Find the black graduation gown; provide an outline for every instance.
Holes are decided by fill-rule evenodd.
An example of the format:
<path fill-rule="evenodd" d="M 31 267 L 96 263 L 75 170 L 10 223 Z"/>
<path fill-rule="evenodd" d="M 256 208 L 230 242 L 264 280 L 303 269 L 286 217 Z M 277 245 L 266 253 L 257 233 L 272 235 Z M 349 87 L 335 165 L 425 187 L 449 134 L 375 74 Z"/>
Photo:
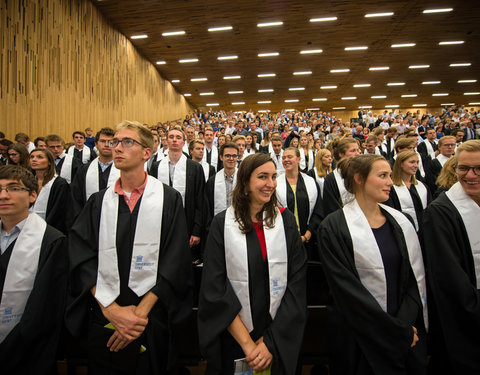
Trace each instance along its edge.
<path fill-rule="evenodd" d="M 67 234 L 69 227 L 67 217 L 69 214 L 67 207 L 69 206 L 70 198 L 70 186 L 64 178 L 58 176 L 52 185 L 49 196 L 46 209 L 45 220 L 48 224 L 65 234 Z"/>
<path fill-rule="evenodd" d="M 72 182 L 79 168 L 83 165 L 81 161 L 82 160 L 76 159 L 78 158 L 73 158 L 72 163 L 71 176 L 71 180 Z M 65 159 L 65 157 L 63 157 L 55 166 L 56 171 L 58 175 L 60 175 L 63 163 L 64 163 Z"/>
<path fill-rule="evenodd" d="M 13 375 L 50 374 L 56 370 L 56 354 L 64 315 L 67 283 L 68 265 L 65 236 L 53 227 L 47 226 L 42 242 L 38 268 L 33 288 L 27 302 L 22 318 L 0 345 L 0 354 L 1 374 L 6 375 Z M 0 291 L 3 291 L 7 268 L 14 245 L 13 242 L 9 247 L 0 257 Z"/>
<path fill-rule="evenodd" d="M 423 160 L 426 161 L 432 160 L 432 159 L 428 153 L 427 147 L 426 146 L 426 142 L 431 142 L 427 140 L 423 141 L 425 142 L 420 143 L 417 147 L 418 152 L 419 152 L 422 157 Z M 435 151 L 438 149 L 438 145 L 435 143 L 431 144 L 434 151 Z"/>
<path fill-rule="evenodd" d="M 423 229 L 422 234 L 425 252 L 428 279 L 436 313 L 432 320 L 439 323 L 432 327 L 431 331 L 436 337 L 434 349 L 432 353 L 432 360 L 443 362 L 453 368 L 453 374 L 471 375 L 480 373 L 480 292 L 477 288 L 473 258 L 470 243 L 460 214 L 444 192 L 437 199 L 433 201 L 425 211 L 423 217 Z M 446 349 L 446 353 L 438 352 L 442 347 Z"/>
<path fill-rule="evenodd" d="M 433 193 L 434 195 L 437 188 L 436 181 L 442 169 L 442 166 L 438 160 L 439 159 L 433 159 L 428 162 L 426 170 L 425 169 L 426 175 L 426 181 L 431 192 Z"/>
<path fill-rule="evenodd" d="M 323 193 L 323 206 L 324 216 L 327 217 L 331 213 L 343 207 L 338 186 L 335 177 L 334 173 L 329 173 L 325 178 L 324 182 Z"/>
<path fill-rule="evenodd" d="M 254 229 L 246 234 L 247 242 L 249 277 L 249 287 L 254 329 L 250 334 L 254 341 L 263 336 L 265 344 L 273 356 L 272 374 L 295 374 L 296 367 L 306 321 L 306 255 L 299 236 L 294 216 L 287 209 L 283 213 L 288 255 L 288 282 L 286 291 L 273 322 L 269 313 L 268 261 L 263 261 L 260 244 Z M 214 217 L 208 237 L 199 300 L 198 322 L 200 346 L 202 353 L 207 361 L 207 374 L 233 374 L 233 360 L 246 357 L 241 348 L 229 333 L 227 329 L 241 309 L 240 303 L 226 275 L 224 236 L 225 210 Z"/>
<path fill-rule="evenodd" d="M 402 257 L 398 283 L 399 307 L 395 316 L 390 315 L 382 310 L 379 304 L 361 282 L 355 265 L 352 240 L 342 211 L 337 211 L 326 218 L 320 226 L 320 240 L 322 244 L 320 255 L 332 297 L 332 302 L 329 306 L 329 320 L 328 333 L 331 374 L 379 374 L 423 374 L 426 370 L 426 341 L 422 307 L 415 278 L 408 260 L 408 253 L 401 229 L 397 223 L 386 211 L 382 211 L 392 225 L 394 235 Z M 413 325 L 417 328 L 420 340 L 414 348 L 410 348 L 413 338 Z"/>
<path fill-rule="evenodd" d="M 192 305 L 192 273 L 185 221 L 180 194 L 173 189 L 164 185 L 164 204 L 157 279 L 157 283 L 151 290 L 159 299 L 148 316 L 149 321 L 142 336 L 117 353 L 110 353 L 106 344 L 113 331 L 103 328 L 108 322 L 104 317 L 90 290 L 96 284 L 98 265 L 98 238 L 102 201 L 106 190 L 93 194 L 78 217 L 69 234 L 69 245 L 71 288 L 71 301 L 67 309 L 66 320 L 67 327 L 73 335 L 84 339 L 86 333 L 90 358 L 103 367 L 123 370 L 133 367 L 130 371 L 140 374 L 155 374 L 164 373 L 168 367 L 173 365 L 183 324 L 190 314 Z M 119 213 L 116 238 L 120 280 L 120 294 L 116 301 L 120 306 L 137 305 L 141 299 L 128 287 L 128 283 L 135 230 L 140 200 L 131 214 L 122 197 L 119 201 Z M 140 343 L 148 349 L 144 353 L 139 354 Z"/>
<path fill-rule="evenodd" d="M 318 197 L 309 222 L 308 219 L 310 211 L 309 202 L 309 198 L 305 183 L 301 173 L 299 173 L 296 188 L 297 207 L 299 219 L 300 233 L 302 236 L 308 229 L 311 233 L 312 237 L 309 242 L 304 244 L 307 251 L 308 259 L 311 260 L 318 260 L 317 257 L 318 251 L 316 251 L 317 241 L 317 231 L 324 217 L 323 212 L 323 203 L 320 191 L 316 182 Z M 287 207 L 293 214 L 295 206 L 294 193 L 289 183 L 287 181 Z"/>

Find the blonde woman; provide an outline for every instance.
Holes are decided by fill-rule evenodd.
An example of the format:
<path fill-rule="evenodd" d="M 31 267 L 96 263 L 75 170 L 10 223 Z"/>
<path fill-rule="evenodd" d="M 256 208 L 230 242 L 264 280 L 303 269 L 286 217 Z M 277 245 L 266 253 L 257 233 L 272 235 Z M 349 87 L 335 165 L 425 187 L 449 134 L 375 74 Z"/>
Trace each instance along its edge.
<path fill-rule="evenodd" d="M 323 189 L 325 177 L 332 172 L 332 156 L 331 152 L 327 149 L 320 149 L 317 153 L 315 157 L 315 163 L 314 168 L 310 170 L 307 174 L 314 178 L 319 186 L 322 197 L 323 199 Z"/>

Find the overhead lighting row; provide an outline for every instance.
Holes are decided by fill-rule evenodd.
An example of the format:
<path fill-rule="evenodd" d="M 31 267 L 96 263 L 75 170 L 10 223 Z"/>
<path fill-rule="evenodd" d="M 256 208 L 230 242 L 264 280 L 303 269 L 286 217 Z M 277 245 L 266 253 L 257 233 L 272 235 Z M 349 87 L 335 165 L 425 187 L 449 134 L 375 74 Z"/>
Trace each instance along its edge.
<path fill-rule="evenodd" d="M 440 97 L 449 96 L 449 93 L 433 93 L 431 97 Z M 409 98 L 418 97 L 418 94 L 404 94 L 400 96 L 403 98 Z M 370 97 L 372 99 L 385 99 L 388 97 L 385 95 L 375 95 Z M 203 96 L 212 96 L 216 94 L 213 92 L 202 92 L 198 95 Z M 237 91 L 228 91 L 228 94 L 232 95 L 237 94 L 244 94 L 244 91 L 239 90 Z M 269 89 L 265 90 L 260 89 L 256 91 L 260 93 L 271 92 L 275 91 L 273 89 Z M 350 97 L 341 97 L 342 100 L 356 100 L 357 97 L 352 96 Z M 463 95 L 480 95 L 480 92 L 467 92 Z M 312 101 L 327 101 L 327 98 L 313 98 Z M 270 99 L 257 102 L 260 103 L 271 103 Z M 184 96 L 191 96 L 191 93 L 185 93 Z M 299 99 L 287 99 L 295 101 Z M 291 91 L 295 91 L 296 90 L 288 89 Z"/>

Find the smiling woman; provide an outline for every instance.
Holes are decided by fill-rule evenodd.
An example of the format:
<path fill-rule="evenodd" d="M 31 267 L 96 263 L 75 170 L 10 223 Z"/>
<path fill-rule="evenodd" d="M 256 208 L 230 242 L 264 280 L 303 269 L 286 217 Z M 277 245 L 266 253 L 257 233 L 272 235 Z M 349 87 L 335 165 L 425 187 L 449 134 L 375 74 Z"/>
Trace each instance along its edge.
<path fill-rule="evenodd" d="M 384 374 L 393 373 L 397 366 L 407 369 L 404 374 L 420 374 L 426 371 L 426 338 L 427 314 L 425 274 L 420 246 L 414 227 L 402 213 L 380 203 L 388 198 L 392 183 L 389 163 L 381 155 L 362 155 L 355 158 L 345 159 L 339 163 L 339 170 L 345 182 L 346 189 L 356 196 L 354 200 L 327 217 L 321 224 L 320 233 L 322 245 L 320 256 L 334 301 L 329 312 L 329 330 L 330 368 L 333 373 Z"/>

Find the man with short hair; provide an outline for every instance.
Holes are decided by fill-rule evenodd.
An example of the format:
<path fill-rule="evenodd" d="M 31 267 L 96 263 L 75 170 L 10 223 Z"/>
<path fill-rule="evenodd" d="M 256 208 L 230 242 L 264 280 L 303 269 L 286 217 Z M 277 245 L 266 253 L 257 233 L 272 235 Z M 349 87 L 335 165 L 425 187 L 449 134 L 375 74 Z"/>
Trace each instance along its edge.
<path fill-rule="evenodd" d="M 398 131 L 396 127 L 389 127 L 386 131 L 385 139 L 383 143 L 385 145 L 386 155 L 387 160 L 392 158 L 395 152 L 394 153 L 394 148 L 396 137 L 398 133 Z"/>
<path fill-rule="evenodd" d="M 426 160 L 432 160 L 436 157 L 437 153 L 438 146 L 436 142 L 436 133 L 435 129 L 430 128 L 426 130 L 426 138 L 423 142 L 419 144 L 417 148 L 419 153 L 421 154 L 425 161 Z"/>
<path fill-rule="evenodd" d="M 274 161 L 276 165 L 277 173 L 279 174 L 284 172 L 285 171 L 282 163 L 283 153 L 282 144 L 282 140 L 280 136 L 274 136 L 271 141 L 272 145 L 272 151 L 270 155 L 271 157 Z"/>
<path fill-rule="evenodd" d="M 182 199 L 178 192 L 144 172 L 144 165 L 151 155 L 153 144 L 153 136 L 149 129 L 137 122 L 124 121 L 117 126 L 114 138 L 109 141 L 115 165 L 120 171 L 120 178 L 107 189 L 93 194 L 78 217 L 69 234 L 69 246 L 72 302 L 67 311 L 66 318 L 67 326 L 75 337 L 86 336 L 88 348 L 89 374 L 164 374 L 173 362 L 179 326 L 191 312 L 191 295 L 192 279 L 185 218 L 182 208 Z"/>
<path fill-rule="evenodd" d="M 152 132 L 153 138 L 154 138 L 154 142 L 152 150 L 152 154 L 150 158 L 148 160 L 146 164 L 146 166 L 148 173 L 150 173 L 152 169 L 156 164 L 156 163 L 164 157 L 163 153 L 159 151 L 160 141 L 160 137 L 158 133 L 154 132 Z"/>
<path fill-rule="evenodd" d="M 114 166 L 112 150 L 109 143 L 114 137 L 115 131 L 110 128 L 103 128 L 95 135 L 95 146 L 98 151 L 98 157 L 87 164 L 80 167 L 75 176 L 71 184 L 72 200 L 72 222 L 80 212 L 91 195 L 114 184 L 120 176 L 120 171 Z"/>
<path fill-rule="evenodd" d="M 365 144 L 365 149 L 364 153 L 367 154 L 379 154 L 380 156 L 380 151 L 378 147 L 377 148 L 378 143 L 378 139 L 375 135 L 371 135 L 366 139 Z"/>
<path fill-rule="evenodd" d="M 237 135 L 233 138 L 232 142 L 237 146 L 238 154 L 237 163 L 237 167 L 239 166 L 243 159 L 245 155 L 244 154 L 246 147 L 246 137 L 242 135 Z"/>
<path fill-rule="evenodd" d="M 189 146 L 191 142 L 195 139 L 195 129 L 191 126 L 186 126 L 184 130 L 186 136 L 186 140 L 185 144 L 183 148 L 183 152 L 187 154 L 190 158 L 191 156 L 189 153 Z"/>
<path fill-rule="evenodd" d="M 205 145 L 204 149 L 203 161 L 206 161 L 207 163 L 215 168 L 215 172 L 217 170 L 218 162 L 218 151 L 217 147 L 213 145 L 214 137 L 214 133 L 212 128 L 206 128 L 204 134 L 204 141 Z"/>
<path fill-rule="evenodd" d="M 87 127 L 85 130 L 86 139 L 85 140 L 85 145 L 91 149 L 94 149 L 95 145 L 95 138 L 93 135 L 93 131 L 91 128 Z"/>
<path fill-rule="evenodd" d="M 1 140 L 0 141 L 0 165 L 4 165 L 7 164 L 8 158 L 8 148 L 13 142 L 7 139 L 3 139 Z"/>
<path fill-rule="evenodd" d="M 46 138 L 47 147 L 52 153 L 55 159 L 55 168 L 58 175 L 66 180 L 70 184 L 75 176 L 78 169 L 81 165 L 81 161 L 66 153 L 64 149 L 65 144 L 63 138 L 56 134 L 49 134 Z"/>
<path fill-rule="evenodd" d="M 0 359 L 2 374 L 40 374 L 44 375 L 56 373 L 56 355 L 64 316 L 67 285 L 68 265 L 67 254 L 65 250 L 65 236 L 57 230 L 50 226 L 36 213 L 29 213 L 29 209 L 36 200 L 38 192 L 38 184 L 32 173 L 21 167 L 13 165 L 0 167 L 0 218 L 1 224 L 0 245 Z"/>
<path fill-rule="evenodd" d="M 456 141 L 455 137 L 451 136 L 445 136 L 439 139 L 438 148 L 439 154 L 432 160 L 428 163 L 427 174 L 426 176 L 428 185 L 432 194 L 433 195 L 437 189 L 436 181 L 443 167 L 448 159 L 454 154 L 456 146 Z"/>
<path fill-rule="evenodd" d="M 87 164 L 96 157 L 95 152 L 91 151 L 89 147 L 85 147 L 85 141 L 86 137 L 84 132 L 79 131 L 75 131 L 72 135 L 73 140 L 74 144 L 68 149 L 67 154 L 71 155 L 74 159 L 78 159 L 83 164 Z"/>
<path fill-rule="evenodd" d="M 204 160 L 205 145 L 203 141 L 198 139 L 190 142 L 189 147 L 189 152 L 191 156 L 192 160 L 200 164 L 201 164 L 205 177 L 205 181 L 206 181 L 215 174 L 215 168 Z"/>
<path fill-rule="evenodd" d="M 29 153 L 35 149 L 35 146 L 33 142 L 31 142 L 29 137 L 26 133 L 20 132 L 22 133 L 17 133 L 15 136 L 15 142 L 17 142 L 23 144 L 27 149 Z"/>
<path fill-rule="evenodd" d="M 182 151 L 186 137 L 180 127 L 174 127 L 167 132 L 168 155 L 158 163 L 156 170 L 152 172 L 159 180 L 175 189 L 181 194 L 184 208 L 185 215 L 187 219 L 187 229 L 192 256 L 192 261 L 197 262 L 201 257 L 199 244 L 204 225 L 204 206 L 202 200 L 198 198 L 204 196 L 205 179 L 201 165 L 186 157 Z"/>

